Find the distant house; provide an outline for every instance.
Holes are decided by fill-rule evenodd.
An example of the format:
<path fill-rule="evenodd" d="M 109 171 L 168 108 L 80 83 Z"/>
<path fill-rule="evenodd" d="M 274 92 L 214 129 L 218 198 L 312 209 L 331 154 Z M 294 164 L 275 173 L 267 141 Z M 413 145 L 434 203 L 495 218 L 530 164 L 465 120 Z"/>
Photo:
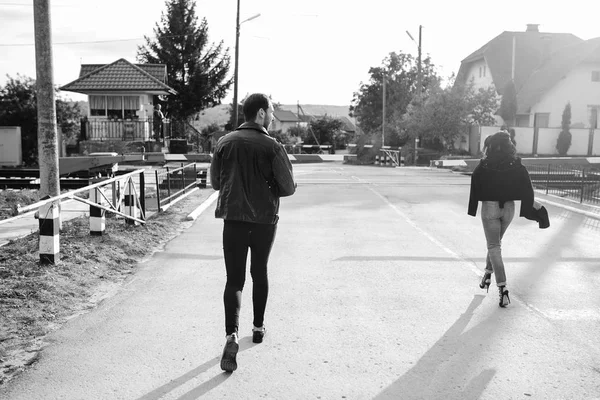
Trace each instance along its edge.
<path fill-rule="evenodd" d="M 345 132 L 349 134 L 355 134 L 356 132 L 356 126 L 351 122 L 349 118 L 345 117 L 341 116 L 343 117 L 335 117 L 340 120 L 341 120 L 343 124 L 342 129 Z"/>
<path fill-rule="evenodd" d="M 567 103 L 571 104 L 571 127 L 589 130 L 589 141 L 585 132 L 578 133 L 582 138 L 577 151 L 582 154 L 596 154 L 593 137 L 598 125 L 600 110 L 600 38 L 583 40 L 569 33 L 551 33 L 539 32 L 538 25 L 528 24 L 526 32 L 511 32 L 505 31 L 471 54 L 462 61 L 455 83 L 465 83 L 472 81 L 476 88 L 493 86 L 501 96 L 507 83 L 513 80 L 517 93 L 517 112 L 515 128 L 532 128 L 531 134 L 523 130 L 521 136 L 526 135 L 527 141 L 521 140 L 517 147 L 520 152 L 537 154 L 539 151 L 546 154 L 553 153 L 557 132 L 551 130 L 561 127 L 562 113 Z M 471 145 L 471 152 L 476 151 L 480 147 Z M 498 116 L 498 125 L 505 122 Z M 540 136 L 540 130 L 545 134 Z"/>
<path fill-rule="evenodd" d="M 559 127 L 565 105 L 570 101 L 572 109 L 572 125 L 589 128 L 591 124 L 597 125 L 600 93 L 600 37 L 585 41 L 569 33 L 547 33 L 539 32 L 538 25 L 530 24 L 525 32 L 504 32 L 464 59 L 461 64 L 457 78 L 457 83 L 465 83 L 472 80 L 476 88 L 493 86 L 501 96 L 506 85 L 512 78 L 517 91 L 517 109 L 516 127 Z"/>
<path fill-rule="evenodd" d="M 86 123 L 83 128 L 87 140 L 150 140 L 152 133 L 152 119 L 155 96 L 164 96 L 173 95 L 177 92 L 167 85 L 167 69 L 165 64 L 133 64 L 124 59 L 120 59 L 110 64 L 87 64 L 81 65 L 79 78 L 61 87 L 60 90 L 80 93 L 88 95 L 89 108 Z"/>
<path fill-rule="evenodd" d="M 269 129 L 274 131 L 279 130 L 283 132 L 287 132 L 290 128 L 300 126 L 301 120 L 293 112 L 285 110 L 274 110 L 274 119 Z"/>

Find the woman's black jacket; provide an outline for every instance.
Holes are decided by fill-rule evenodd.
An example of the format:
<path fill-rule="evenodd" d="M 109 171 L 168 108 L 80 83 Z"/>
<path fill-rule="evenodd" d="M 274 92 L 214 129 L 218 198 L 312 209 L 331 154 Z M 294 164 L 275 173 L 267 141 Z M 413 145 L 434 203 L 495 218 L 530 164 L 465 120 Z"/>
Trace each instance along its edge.
<path fill-rule="evenodd" d="M 533 220 L 537 220 L 533 206 L 534 200 L 534 193 L 528 171 L 521 163 L 520 157 L 483 158 L 473 172 L 471 179 L 470 196 L 468 208 L 468 214 L 472 216 L 476 216 L 479 201 L 499 201 L 502 208 L 506 201 L 521 200 L 520 216 Z"/>

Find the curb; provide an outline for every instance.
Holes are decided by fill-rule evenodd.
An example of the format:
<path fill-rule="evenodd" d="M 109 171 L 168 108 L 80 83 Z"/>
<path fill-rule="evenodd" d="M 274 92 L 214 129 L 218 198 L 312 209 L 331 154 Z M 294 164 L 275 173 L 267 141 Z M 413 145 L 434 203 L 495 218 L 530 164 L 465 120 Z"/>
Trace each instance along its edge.
<path fill-rule="evenodd" d="M 199 207 L 198 207 L 187 216 L 186 219 L 192 221 L 196 220 L 198 216 L 202 214 L 207 208 L 211 206 L 214 201 L 218 198 L 219 193 L 220 192 L 216 191 L 208 197 L 205 201 L 201 203 Z"/>
<path fill-rule="evenodd" d="M 564 204 L 556 202 L 539 197 L 534 198 L 541 203 L 545 203 L 549 205 L 567 210 L 576 213 L 580 214 L 593 219 L 600 220 L 600 214 L 584 210 Z"/>

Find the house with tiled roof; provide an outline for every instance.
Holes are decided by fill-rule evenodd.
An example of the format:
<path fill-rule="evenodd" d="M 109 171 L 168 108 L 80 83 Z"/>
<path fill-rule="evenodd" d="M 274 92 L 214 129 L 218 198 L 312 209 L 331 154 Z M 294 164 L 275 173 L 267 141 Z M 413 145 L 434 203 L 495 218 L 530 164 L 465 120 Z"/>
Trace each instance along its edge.
<path fill-rule="evenodd" d="M 283 132 L 287 132 L 290 128 L 300 126 L 302 122 L 297 115 L 290 111 L 286 110 L 274 110 L 274 119 L 269 129 L 274 131 L 279 130 Z"/>
<path fill-rule="evenodd" d="M 175 95 L 176 91 L 167 85 L 167 66 L 160 64 L 134 64 L 124 59 L 120 59 L 110 64 L 87 64 L 81 65 L 79 78 L 61 87 L 60 90 L 69 91 L 88 95 L 89 108 L 86 125 L 82 128 L 86 140 L 140 140 L 144 141 L 152 139 L 152 120 L 155 98 L 159 96 Z"/>
<path fill-rule="evenodd" d="M 456 83 L 473 82 L 475 88 L 494 87 L 501 97 L 508 82 L 513 81 L 517 92 L 517 115 L 515 121 L 503 121 L 498 115 L 498 125 L 506 122 L 520 132 L 521 140 L 517 140 L 517 150 L 523 153 L 542 154 L 552 154 L 561 125 L 563 112 L 567 103 L 571 105 L 571 126 L 575 143 L 572 151 L 582 155 L 596 154 L 593 142 L 600 112 L 600 38 L 584 40 L 569 33 L 548 33 L 539 31 L 538 25 L 530 24 L 525 32 L 511 32 L 505 31 L 462 60 L 457 76 Z"/>

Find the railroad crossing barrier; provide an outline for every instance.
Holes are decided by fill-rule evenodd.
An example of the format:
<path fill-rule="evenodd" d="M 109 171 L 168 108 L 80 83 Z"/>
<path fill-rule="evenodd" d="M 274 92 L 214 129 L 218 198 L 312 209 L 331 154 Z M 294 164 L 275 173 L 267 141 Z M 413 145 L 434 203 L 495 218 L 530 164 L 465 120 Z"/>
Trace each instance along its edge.
<path fill-rule="evenodd" d="M 94 221 L 90 220 L 90 235 L 103 234 L 103 213 L 99 213 L 97 209 L 118 215 L 126 219 L 127 223 L 133 223 L 146 224 L 144 201 L 145 194 L 144 181 L 144 170 L 140 169 L 120 176 L 104 180 L 100 182 L 56 196 L 44 199 L 25 207 L 17 207 L 17 213 L 21 214 L 33 210 L 39 210 L 39 232 L 40 236 L 39 247 L 39 255 L 41 264 L 56 263 L 60 260 L 60 199 L 71 199 L 79 201 L 90 206 L 90 219 L 94 213 L 94 218 L 101 218 Z M 134 197 L 127 201 L 132 205 L 131 209 L 136 208 L 136 212 L 123 213 L 125 193 Z M 113 192 L 112 201 L 107 198 L 101 188 L 111 184 Z M 139 196 L 133 178 L 139 176 Z M 87 199 L 78 196 L 81 193 L 89 193 L 91 198 Z M 115 192 L 119 190 L 122 182 L 126 189 L 120 192 L 119 197 Z"/>
<path fill-rule="evenodd" d="M 394 149 L 389 146 L 384 146 L 380 151 L 380 155 L 375 155 L 375 165 L 381 166 L 394 167 L 405 166 L 405 160 L 403 155 L 401 155 L 401 148 Z"/>

